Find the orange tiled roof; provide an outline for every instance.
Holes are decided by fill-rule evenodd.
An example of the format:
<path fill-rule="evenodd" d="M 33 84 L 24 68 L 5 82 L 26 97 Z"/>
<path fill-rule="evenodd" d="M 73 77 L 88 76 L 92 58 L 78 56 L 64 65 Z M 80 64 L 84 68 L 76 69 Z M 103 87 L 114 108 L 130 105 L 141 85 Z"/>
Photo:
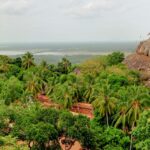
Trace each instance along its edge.
<path fill-rule="evenodd" d="M 77 103 L 73 105 L 71 109 L 72 112 L 74 113 L 78 113 L 86 116 L 91 119 L 94 118 L 93 108 L 91 104 L 87 103 Z"/>
<path fill-rule="evenodd" d="M 49 100 L 50 102 L 49 97 L 47 97 L 47 96 L 42 94 L 38 94 L 37 97 L 38 100 L 42 102 L 49 102 Z"/>

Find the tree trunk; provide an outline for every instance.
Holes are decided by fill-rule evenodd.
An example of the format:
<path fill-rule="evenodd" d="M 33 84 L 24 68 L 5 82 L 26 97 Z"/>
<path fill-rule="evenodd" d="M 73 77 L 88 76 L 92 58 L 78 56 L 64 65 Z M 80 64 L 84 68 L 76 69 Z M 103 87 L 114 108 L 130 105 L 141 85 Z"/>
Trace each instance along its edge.
<path fill-rule="evenodd" d="M 66 141 L 67 139 L 65 135 L 65 150 L 67 150 L 67 145 Z"/>
<path fill-rule="evenodd" d="M 32 141 L 29 141 L 28 146 L 30 150 L 31 150 L 32 147 L 31 144 Z"/>
<path fill-rule="evenodd" d="M 128 150 L 132 150 L 133 141 L 132 132 L 131 133 L 131 137 L 130 144 L 130 149 Z M 135 125 L 135 122 L 133 122 L 131 131 L 133 130 Z"/>
<path fill-rule="evenodd" d="M 68 150 L 70 150 L 74 144 L 76 140 L 71 140 L 70 147 L 69 145 Z"/>
<path fill-rule="evenodd" d="M 109 127 L 109 119 L 107 111 L 106 113 L 106 117 L 107 127 Z"/>
<path fill-rule="evenodd" d="M 130 147 L 130 149 L 128 150 L 132 150 L 132 141 L 133 143 L 132 139 L 133 141 L 132 135 L 133 134 L 131 134 Z"/>

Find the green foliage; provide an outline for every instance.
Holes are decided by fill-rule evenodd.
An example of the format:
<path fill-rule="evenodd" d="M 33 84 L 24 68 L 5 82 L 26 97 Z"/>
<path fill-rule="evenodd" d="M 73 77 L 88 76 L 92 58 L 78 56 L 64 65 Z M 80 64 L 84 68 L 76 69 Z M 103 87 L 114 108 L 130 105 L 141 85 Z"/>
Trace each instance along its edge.
<path fill-rule="evenodd" d="M 4 100 L 5 104 L 9 105 L 10 103 L 16 101 L 14 100 L 18 100 L 21 96 L 23 92 L 23 85 L 17 78 L 13 77 L 12 77 L 11 78 L 7 80 L 4 84 L 1 92 L 0 97 Z"/>
<path fill-rule="evenodd" d="M 106 121 L 108 127 L 109 125 L 109 116 L 111 116 L 114 112 L 115 110 L 116 98 L 112 96 L 112 91 L 110 85 L 106 82 L 100 90 L 99 95 L 93 102 L 93 106 L 98 109 L 102 117 L 106 117 Z"/>
<path fill-rule="evenodd" d="M 124 54 L 120 52 L 113 52 L 113 53 L 107 56 L 107 64 L 110 65 L 116 65 L 120 63 L 124 60 Z"/>
<path fill-rule="evenodd" d="M 21 67 L 22 65 L 22 61 L 21 57 L 16 57 L 18 58 L 14 58 L 12 61 L 12 64 L 17 65 L 15 66 Z"/>
<path fill-rule="evenodd" d="M 130 141 L 129 137 L 124 134 L 123 131 L 120 130 L 115 128 L 109 127 L 111 128 L 107 128 L 103 130 L 105 131 L 99 130 L 94 131 L 97 132 L 97 137 L 98 147 L 104 149 L 109 150 L 111 148 L 114 150 L 116 149 L 114 148 L 121 150 L 119 149 L 123 150 L 127 150 L 129 149 L 129 145 Z"/>
<path fill-rule="evenodd" d="M 79 69 L 81 73 L 81 74 L 85 75 L 89 74 L 93 76 L 97 76 L 101 70 L 102 72 L 103 68 L 104 70 L 106 66 L 106 60 L 105 56 L 100 56 L 102 57 L 97 57 L 86 61 L 82 63 L 79 65 Z"/>
<path fill-rule="evenodd" d="M 108 80 L 109 84 L 110 84 L 115 88 L 116 87 L 127 86 L 128 85 L 128 81 L 127 77 L 114 75 L 115 74 L 112 74 L 108 76 Z"/>
<path fill-rule="evenodd" d="M 66 58 L 62 58 L 62 61 L 58 63 L 58 70 L 57 68 L 58 72 L 65 74 L 69 73 L 71 70 L 71 62 L 67 59 Z"/>
<path fill-rule="evenodd" d="M 27 127 L 26 128 L 26 136 L 28 141 L 35 141 L 39 144 L 37 144 L 40 150 L 41 147 L 43 150 L 44 146 L 45 148 L 44 143 L 48 143 L 51 140 L 57 140 L 58 136 L 57 130 L 55 129 L 53 125 L 47 123 L 41 122 L 40 122 L 36 124 L 32 124 Z"/>
<path fill-rule="evenodd" d="M 22 60 L 22 67 L 25 69 L 29 69 L 30 67 L 36 65 L 34 63 L 34 59 L 33 55 L 29 52 L 27 52 L 27 53 L 23 55 Z"/>
<path fill-rule="evenodd" d="M 81 136 L 82 134 L 81 142 L 84 148 L 85 147 L 88 149 L 95 150 L 97 145 L 96 144 L 96 138 L 93 131 L 91 129 L 87 128 L 82 128 L 82 130 L 80 130 Z"/>
<path fill-rule="evenodd" d="M 72 114 L 68 112 L 65 112 L 65 111 L 61 113 L 59 117 L 58 124 L 58 129 L 62 132 L 64 132 L 70 127 L 74 124 L 74 118 Z"/>
<path fill-rule="evenodd" d="M 134 139 L 135 146 L 137 150 L 146 150 L 150 149 L 150 110 L 146 110 L 148 111 L 144 111 L 141 116 L 138 122 L 138 123 L 137 127 L 133 130 L 132 135 L 133 135 L 135 140 Z"/>
<path fill-rule="evenodd" d="M 54 126 L 56 126 L 56 122 L 58 122 L 59 114 L 59 112 L 57 110 L 53 109 L 40 109 L 37 113 L 37 119 L 43 122 L 51 124 Z"/>
<path fill-rule="evenodd" d="M 127 69 L 125 65 L 120 63 L 124 60 L 124 55 L 119 52 L 115 52 L 107 56 L 102 56 L 94 58 L 76 66 L 78 73 L 74 70 L 75 66 L 71 64 L 71 62 L 64 57 L 57 65 L 49 64 L 45 61 L 42 61 L 38 66 L 34 62 L 34 56 L 29 52 L 21 57 L 13 59 L 6 56 L 0 56 L 0 143 L 4 148 L 9 145 L 14 149 L 28 149 L 27 146 L 32 149 L 40 150 L 49 149 L 60 149 L 58 139 L 63 136 L 67 140 L 75 142 L 76 141 L 80 142 L 83 148 L 93 150 L 125 150 L 129 149 L 130 140 L 129 139 L 131 132 L 133 137 L 133 148 L 146 150 L 150 149 L 149 130 L 149 111 L 143 111 L 150 107 L 150 93 L 149 88 L 141 85 L 139 72 Z M 79 115 L 75 116 L 69 112 L 73 104 L 78 102 L 84 102 L 93 104 L 94 108 L 95 116 L 93 120 L 88 119 L 86 116 Z M 50 101 L 46 102 L 37 102 L 38 94 L 42 94 L 49 97 Z M 19 140 L 27 141 L 26 148 L 16 145 L 16 139 Z M 61 110 L 54 109 L 46 107 L 47 103 L 60 108 Z"/>
<path fill-rule="evenodd" d="M 14 145 L 15 147 L 16 143 L 16 138 L 14 138 L 10 135 L 2 137 L 0 137 L 1 144 L 0 145 L 0 146 L 5 145 Z"/>
<path fill-rule="evenodd" d="M 5 144 L 2 138 L 0 138 L 0 146 L 3 146 Z"/>
<path fill-rule="evenodd" d="M 0 64 L 8 64 L 12 62 L 12 59 L 9 57 L 4 55 L 0 55 Z"/>
<path fill-rule="evenodd" d="M 9 68 L 9 69 L 6 73 L 6 77 L 9 78 L 12 76 L 16 76 L 16 78 L 19 74 L 21 70 L 18 66 L 14 65 L 10 65 Z"/>

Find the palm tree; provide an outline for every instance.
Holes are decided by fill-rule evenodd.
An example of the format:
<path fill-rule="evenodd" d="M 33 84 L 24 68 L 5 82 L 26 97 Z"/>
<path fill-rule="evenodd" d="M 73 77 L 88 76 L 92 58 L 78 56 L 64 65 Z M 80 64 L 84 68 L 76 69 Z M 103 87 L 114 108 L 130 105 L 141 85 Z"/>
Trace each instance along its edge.
<path fill-rule="evenodd" d="M 36 77 L 33 77 L 32 80 L 28 80 L 26 84 L 26 91 L 28 91 L 34 95 L 36 95 L 40 90 L 38 82 Z"/>
<path fill-rule="evenodd" d="M 115 120 L 116 121 L 115 124 L 116 127 L 120 125 L 121 123 L 123 127 L 124 127 L 128 125 L 132 128 L 134 128 L 139 117 L 141 112 L 144 110 L 145 106 L 149 106 L 150 104 L 150 100 L 149 102 L 150 96 L 149 92 L 145 87 L 141 86 L 137 86 L 133 85 L 135 86 L 131 86 L 126 89 L 124 89 L 120 94 L 122 95 L 120 95 L 122 99 L 123 105 L 126 105 L 126 107 L 120 107 L 120 110 L 118 114 L 116 115 Z M 126 121 L 122 121 L 125 120 L 126 118 Z M 124 91 L 126 92 L 123 92 Z"/>
<path fill-rule="evenodd" d="M 91 84 L 89 85 L 88 86 L 87 84 L 86 89 L 83 95 L 84 95 L 86 103 L 87 102 L 91 102 L 92 97 L 93 99 L 94 90 L 93 86 Z"/>
<path fill-rule="evenodd" d="M 85 85 L 84 83 L 85 91 L 83 94 L 84 97 L 86 102 L 91 102 L 94 97 L 95 90 L 99 87 L 96 87 L 96 84 L 94 84 L 95 80 L 93 77 L 94 76 L 88 75 L 87 74 L 84 78 L 83 83 L 84 81 Z"/>
<path fill-rule="evenodd" d="M 150 106 L 150 97 L 149 90 L 142 86 L 132 86 L 128 88 L 129 95 L 130 95 L 128 108 L 127 113 L 128 119 L 128 123 L 132 126 L 130 127 L 134 127 L 135 126 L 137 121 L 139 118 L 140 112 L 144 110 L 145 106 Z"/>
<path fill-rule="evenodd" d="M 26 91 L 30 92 L 31 93 L 32 93 L 35 97 L 37 93 L 43 91 L 43 85 L 46 83 L 42 80 L 43 79 L 38 76 L 38 75 L 31 73 L 33 74 L 29 74 L 31 75 L 27 77 L 29 78 L 26 79 Z"/>
<path fill-rule="evenodd" d="M 63 73 L 67 74 L 68 73 L 70 68 L 71 68 L 71 63 L 68 59 L 64 58 L 63 58 L 61 62 L 58 63 L 58 67 L 59 71 L 61 71 Z"/>
<path fill-rule="evenodd" d="M 30 67 L 36 65 L 34 63 L 34 59 L 33 55 L 29 52 L 27 52 L 27 53 L 23 55 L 22 60 L 22 64 L 23 68 L 27 69 L 30 68 Z"/>
<path fill-rule="evenodd" d="M 132 102 L 130 107 L 129 108 L 127 112 L 128 122 L 130 124 L 131 128 L 131 130 L 133 130 L 137 121 L 139 118 L 141 112 L 142 106 L 141 108 L 141 104 L 139 100 L 133 100 L 133 102 Z M 132 139 L 133 141 L 132 133 L 131 135 L 130 150 L 132 150 Z"/>
<path fill-rule="evenodd" d="M 40 65 L 41 71 L 47 71 L 48 70 L 48 66 L 47 62 L 43 60 Z"/>
<path fill-rule="evenodd" d="M 51 93 L 49 93 L 51 98 L 57 103 L 61 103 L 63 105 L 61 106 L 68 109 L 71 108 L 71 107 L 73 103 L 73 93 L 71 88 L 67 83 L 61 84 L 59 83 L 54 86 L 52 85 L 53 86 L 51 90 L 54 92 L 48 91 Z"/>
<path fill-rule="evenodd" d="M 64 93 L 64 108 L 71 108 L 72 104 L 73 104 L 72 101 L 72 97 L 69 93 L 65 92 L 67 93 Z"/>
<path fill-rule="evenodd" d="M 65 108 L 72 108 L 70 107 L 74 104 L 73 103 L 78 101 L 77 96 L 78 98 L 78 92 L 76 88 L 76 84 L 71 83 L 73 84 L 66 83 L 64 86 L 64 91 L 63 89 L 64 93 L 63 91 L 64 95 L 64 104 Z"/>
<path fill-rule="evenodd" d="M 9 69 L 9 64 L 6 64 L 5 62 L 1 64 L 0 65 L 0 72 L 3 73 L 7 72 Z"/>
<path fill-rule="evenodd" d="M 116 114 L 113 122 L 115 122 L 114 126 L 117 127 L 120 125 L 122 125 L 122 128 L 125 132 L 127 129 L 127 116 L 126 111 L 127 113 L 127 107 L 126 106 L 122 106 L 120 109 L 120 111 Z"/>
<path fill-rule="evenodd" d="M 75 82 L 75 83 L 70 84 L 70 86 L 69 86 L 71 90 L 72 96 L 72 98 L 74 102 L 78 102 L 80 98 L 80 93 L 78 85 L 79 84 Z"/>
<path fill-rule="evenodd" d="M 46 84 L 48 85 L 45 87 L 45 90 L 46 94 L 50 96 L 53 92 L 56 84 L 55 80 L 57 79 L 54 77 L 52 77 L 48 79 Z"/>
<path fill-rule="evenodd" d="M 114 112 L 116 105 L 115 107 L 116 102 L 116 98 L 115 98 L 111 96 L 111 91 L 110 86 L 108 83 L 104 85 L 101 89 L 99 95 L 93 102 L 94 107 L 97 108 L 98 108 L 99 111 L 102 117 L 106 117 L 106 123 L 108 127 L 109 125 L 109 116 L 111 116 Z"/>
<path fill-rule="evenodd" d="M 124 110 L 120 115 L 120 117 L 118 114 L 118 118 L 115 124 L 116 128 L 119 124 L 122 124 L 124 128 L 127 124 L 131 129 L 132 131 L 135 127 L 141 113 L 144 109 L 145 106 L 150 106 L 150 97 L 149 90 L 142 86 L 137 86 L 133 85 L 135 86 L 131 86 L 126 89 L 127 92 L 125 93 L 127 94 L 126 99 L 127 97 L 126 101 L 128 101 L 126 109 L 124 109 Z M 130 150 L 132 149 L 132 136 L 131 134 Z"/>

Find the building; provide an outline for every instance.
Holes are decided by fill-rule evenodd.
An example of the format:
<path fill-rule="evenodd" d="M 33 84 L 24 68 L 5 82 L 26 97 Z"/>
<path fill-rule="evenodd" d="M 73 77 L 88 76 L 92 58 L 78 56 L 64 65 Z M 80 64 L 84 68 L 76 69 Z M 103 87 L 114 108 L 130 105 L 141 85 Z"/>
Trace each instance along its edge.
<path fill-rule="evenodd" d="M 92 104 L 86 103 L 77 103 L 73 105 L 71 109 L 71 112 L 75 114 L 78 113 L 76 114 L 81 114 L 86 116 L 91 119 L 95 117 L 94 116 Z"/>

